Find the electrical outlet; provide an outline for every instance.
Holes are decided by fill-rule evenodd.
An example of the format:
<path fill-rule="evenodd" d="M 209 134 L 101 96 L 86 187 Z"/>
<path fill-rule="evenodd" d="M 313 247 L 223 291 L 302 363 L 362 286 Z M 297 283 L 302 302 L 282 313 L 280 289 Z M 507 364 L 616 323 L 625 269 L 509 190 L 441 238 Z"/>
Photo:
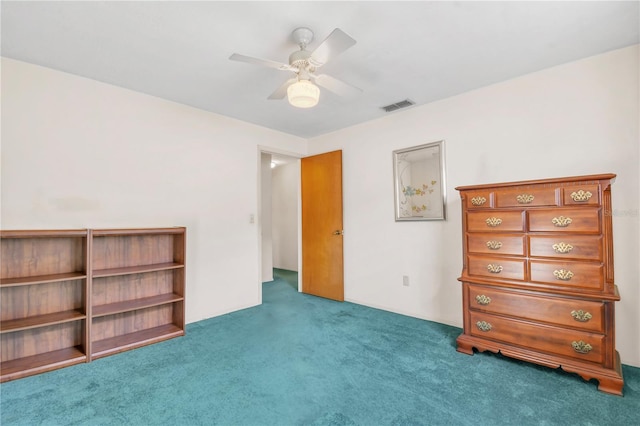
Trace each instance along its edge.
<path fill-rule="evenodd" d="M 403 286 L 407 286 L 408 287 L 410 285 L 409 276 L 405 275 L 403 277 Z"/>
<path fill-rule="evenodd" d="M 255 222 L 255 218 L 254 214 L 250 214 L 249 223 L 252 224 Z"/>

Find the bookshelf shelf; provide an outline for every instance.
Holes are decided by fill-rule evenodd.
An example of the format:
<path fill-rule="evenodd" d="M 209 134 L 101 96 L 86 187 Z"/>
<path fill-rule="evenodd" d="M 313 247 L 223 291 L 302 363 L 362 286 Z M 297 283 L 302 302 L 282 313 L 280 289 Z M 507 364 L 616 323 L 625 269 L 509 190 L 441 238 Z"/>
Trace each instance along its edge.
<path fill-rule="evenodd" d="M 2 321 L 0 327 L 0 333 L 6 333 L 29 329 L 33 328 L 42 327 L 63 323 L 71 321 L 76 321 L 85 319 L 86 315 L 79 311 L 75 310 L 69 310 L 71 311 L 66 311 L 23 318 L 19 318 L 10 320 Z"/>
<path fill-rule="evenodd" d="M 184 329 L 180 328 L 173 324 L 167 324 L 165 325 L 151 328 L 131 333 L 124 334 L 94 342 L 93 345 L 93 353 L 92 358 L 96 359 L 158 342 L 172 338 L 184 335 Z"/>

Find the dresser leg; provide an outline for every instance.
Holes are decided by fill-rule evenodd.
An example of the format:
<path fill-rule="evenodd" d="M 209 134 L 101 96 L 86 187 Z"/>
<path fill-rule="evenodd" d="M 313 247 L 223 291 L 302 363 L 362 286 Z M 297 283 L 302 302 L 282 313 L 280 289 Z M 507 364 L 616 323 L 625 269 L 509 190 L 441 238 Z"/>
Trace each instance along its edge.
<path fill-rule="evenodd" d="M 604 379 L 599 379 L 598 390 L 607 393 L 615 395 L 622 396 L 623 394 L 622 390 L 624 383 L 622 380 Z"/>
<path fill-rule="evenodd" d="M 464 341 L 462 338 L 465 335 L 461 335 L 457 340 L 457 351 L 468 355 L 472 355 L 474 354 L 473 349 L 473 345 Z"/>
<path fill-rule="evenodd" d="M 612 373 L 614 377 L 599 377 L 597 378 L 599 382 L 598 389 L 603 392 L 621 396 L 624 395 L 622 391 L 624 384 L 622 369 L 619 353 L 616 350 L 614 364 Z"/>

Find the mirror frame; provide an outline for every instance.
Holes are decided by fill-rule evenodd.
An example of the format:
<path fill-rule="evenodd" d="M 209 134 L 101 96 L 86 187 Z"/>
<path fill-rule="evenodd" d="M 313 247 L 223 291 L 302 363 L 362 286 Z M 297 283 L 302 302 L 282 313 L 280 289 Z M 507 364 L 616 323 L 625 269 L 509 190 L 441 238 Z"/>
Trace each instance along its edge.
<path fill-rule="evenodd" d="M 393 151 L 393 171 L 395 202 L 395 219 L 397 222 L 404 221 L 423 221 L 446 220 L 446 200 L 445 147 L 444 140 L 435 142 Z M 419 154 L 433 149 L 438 146 L 439 152 L 436 170 L 423 170 L 422 172 L 428 174 L 433 177 L 438 176 L 439 182 L 432 181 L 422 185 L 423 187 L 417 190 L 419 196 L 427 196 L 435 191 L 429 189 L 429 184 L 439 189 L 439 194 L 432 197 L 434 202 L 442 206 L 442 210 L 434 214 L 429 214 L 426 204 L 416 207 L 412 206 L 412 208 L 424 208 L 425 214 L 421 216 L 407 215 L 407 187 L 403 186 L 402 181 L 402 176 L 407 167 L 403 169 L 400 162 L 411 154 Z M 409 186 L 413 193 L 409 197 L 416 195 L 415 193 L 416 189 Z"/>

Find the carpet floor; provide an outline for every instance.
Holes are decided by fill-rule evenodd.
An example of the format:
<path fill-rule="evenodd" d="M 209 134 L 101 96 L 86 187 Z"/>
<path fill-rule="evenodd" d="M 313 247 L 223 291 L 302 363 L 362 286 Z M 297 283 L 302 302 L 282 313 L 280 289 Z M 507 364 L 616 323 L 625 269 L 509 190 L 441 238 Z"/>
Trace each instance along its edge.
<path fill-rule="evenodd" d="M 625 378 L 624 398 L 597 392 L 595 381 L 587 382 L 576 375 L 522 362 L 491 353 L 465 355 L 455 351 L 455 340 L 461 329 L 349 303 L 340 303 L 298 293 L 295 273 L 276 269 L 274 281 L 263 284 L 263 305 L 187 325 L 186 336 L 83 364 L 1 384 L 1 425 L 358 425 L 640 425 L 640 368 L 623 366 Z"/>

